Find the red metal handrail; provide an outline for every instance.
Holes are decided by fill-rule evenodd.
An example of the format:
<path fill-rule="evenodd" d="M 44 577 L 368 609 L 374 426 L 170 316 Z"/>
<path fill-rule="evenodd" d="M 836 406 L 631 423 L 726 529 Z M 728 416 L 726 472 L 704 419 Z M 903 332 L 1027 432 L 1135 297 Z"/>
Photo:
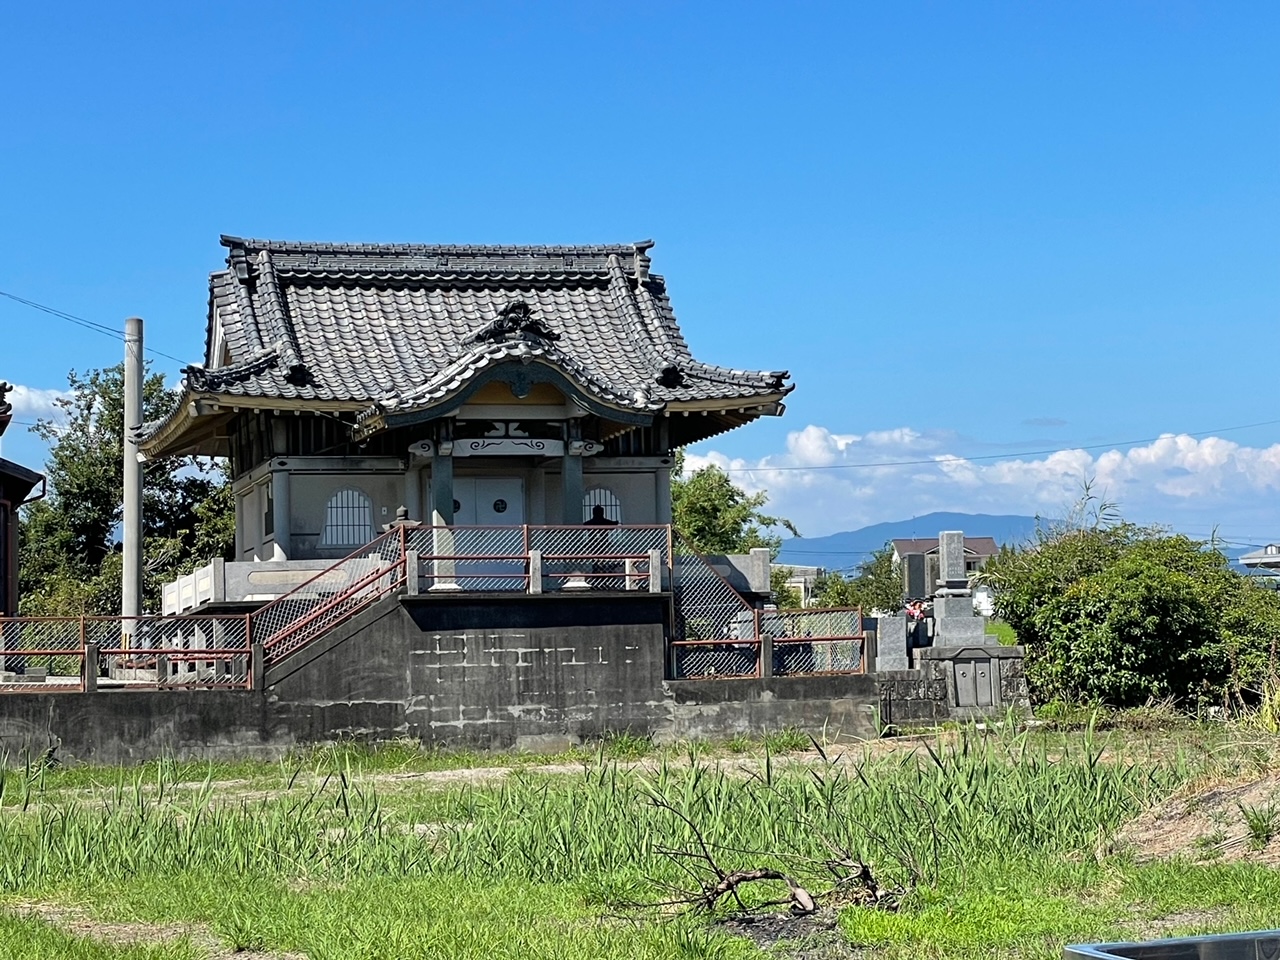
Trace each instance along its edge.
<path fill-rule="evenodd" d="M 398 560 L 387 567 L 375 570 L 351 586 L 346 592 L 337 595 L 293 623 L 287 628 L 272 635 L 263 645 L 265 651 L 269 652 L 279 647 L 285 639 L 300 633 L 303 628 L 320 619 L 323 615 L 394 571 L 400 571 L 402 575 L 399 580 L 390 583 L 387 589 L 378 591 L 369 602 L 372 603 L 392 592 L 404 583 L 405 560 L 403 556 Z M 326 630 L 350 618 L 359 609 L 353 609 L 340 619 L 327 626 Z"/>
<path fill-rule="evenodd" d="M 383 542 L 398 539 L 400 543 L 399 559 L 403 562 L 405 550 L 404 528 L 400 527 L 385 532 L 380 536 L 358 548 L 350 554 L 336 561 L 331 565 L 289 591 L 269 602 L 253 613 L 261 614 L 287 600 L 304 589 L 332 573 L 336 568 L 349 561 L 367 558 L 371 547 Z"/>

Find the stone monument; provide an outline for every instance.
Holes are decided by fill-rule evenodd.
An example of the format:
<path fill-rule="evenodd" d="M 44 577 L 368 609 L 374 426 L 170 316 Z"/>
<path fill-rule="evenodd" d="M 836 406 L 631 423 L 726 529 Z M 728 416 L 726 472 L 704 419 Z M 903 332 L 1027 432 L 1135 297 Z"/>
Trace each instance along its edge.
<path fill-rule="evenodd" d="M 932 645 L 915 651 L 916 666 L 929 676 L 945 683 L 951 716 L 958 718 L 982 716 L 1001 709 L 1027 710 L 1025 679 L 1022 670 L 1023 648 L 1015 646 L 1002 646 L 995 637 L 985 635 L 986 617 L 976 613 L 965 563 L 964 534 L 959 531 L 944 531 L 939 534 L 939 575 L 933 601 Z"/>
<path fill-rule="evenodd" d="M 933 636 L 933 647 L 949 647 L 981 645 L 985 642 L 985 618 L 975 615 L 972 593 L 965 567 L 964 534 L 960 531 L 944 531 L 939 534 L 939 579 L 933 602 L 934 623 Z"/>

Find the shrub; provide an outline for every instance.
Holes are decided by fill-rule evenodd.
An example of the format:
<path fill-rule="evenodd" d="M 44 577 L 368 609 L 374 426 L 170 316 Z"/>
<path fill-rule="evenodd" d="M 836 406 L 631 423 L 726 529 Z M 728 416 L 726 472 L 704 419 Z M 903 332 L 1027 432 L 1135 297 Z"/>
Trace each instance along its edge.
<path fill-rule="evenodd" d="M 1280 634 L 1280 598 L 1230 569 L 1223 555 L 1187 537 L 1125 523 L 1098 523 L 1046 532 L 1025 549 L 1004 551 L 991 562 L 981 578 L 996 588 L 996 611 L 1013 629 L 1027 652 L 1027 679 L 1034 702 L 1104 703 L 1119 708 L 1138 706 L 1150 700 L 1172 698 L 1187 709 L 1203 702 L 1246 701 L 1269 673 Z"/>

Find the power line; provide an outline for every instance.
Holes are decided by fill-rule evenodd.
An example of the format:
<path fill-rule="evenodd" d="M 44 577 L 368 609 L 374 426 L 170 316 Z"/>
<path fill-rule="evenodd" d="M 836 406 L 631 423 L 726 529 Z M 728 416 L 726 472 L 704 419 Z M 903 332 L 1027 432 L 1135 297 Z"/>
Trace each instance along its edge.
<path fill-rule="evenodd" d="M 878 551 L 836 550 L 825 550 L 821 549 L 807 550 L 792 549 L 784 544 L 780 549 L 780 554 L 788 557 L 799 556 L 832 556 L 847 557 L 870 556 Z M 1211 542 L 1232 547 L 1259 547 L 1269 542 L 1276 542 L 1275 539 L 1262 539 L 1258 541 L 1241 541 L 1218 538 L 1215 542 L 1212 538 L 1187 535 L 1191 539 L 1207 543 Z M 1011 541 L 1008 545 L 1016 545 Z"/>
<path fill-rule="evenodd" d="M 112 328 L 31 300 L 0 290 L 0 296 L 80 326 L 86 329 L 121 340 L 125 339 L 122 332 Z M 167 353 L 144 345 L 145 352 L 171 360 L 185 366 L 188 362 Z"/>
<path fill-rule="evenodd" d="M 808 466 L 788 465 L 745 467 L 720 467 L 725 473 L 748 473 L 778 471 L 813 471 L 956 463 L 979 461 L 1000 460 L 1017 457 L 1044 456 L 1075 450 L 1097 450 L 1151 443 L 1164 439 L 1170 435 L 1166 434 L 1161 436 L 1088 445 L 1065 445 L 1052 449 L 971 456 L 943 456 L 926 459 L 819 465 Z M 1172 436 L 1203 437 L 1258 427 L 1280 424 L 1280 420 L 1267 421 L 1178 434 Z"/>

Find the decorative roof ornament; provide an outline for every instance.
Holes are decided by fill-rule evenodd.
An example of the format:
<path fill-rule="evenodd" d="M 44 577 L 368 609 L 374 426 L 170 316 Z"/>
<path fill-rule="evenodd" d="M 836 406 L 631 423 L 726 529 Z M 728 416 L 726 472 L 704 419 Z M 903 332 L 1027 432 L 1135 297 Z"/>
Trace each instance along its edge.
<path fill-rule="evenodd" d="M 560 340 L 560 335 L 548 327 L 545 322 L 533 316 L 529 305 L 522 300 L 514 300 L 505 305 L 496 318 L 470 334 L 463 340 L 464 344 L 483 342 L 498 343 L 520 338 L 528 342 L 555 341 Z"/>
<path fill-rule="evenodd" d="M 4 433 L 6 428 L 10 423 L 13 409 L 12 404 L 5 400 L 5 395 L 15 388 L 6 381 L 0 379 L 0 434 Z"/>
<path fill-rule="evenodd" d="M 646 252 L 655 246 L 655 241 L 650 239 L 637 242 L 633 246 L 633 270 L 636 281 L 642 283 L 648 281 L 651 259 Z"/>
<path fill-rule="evenodd" d="M 674 388 L 680 386 L 684 383 L 684 377 L 678 366 L 672 363 L 669 363 L 662 366 L 660 373 L 655 378 L 655 382 L 662 386 L 669 388 Z"/>

